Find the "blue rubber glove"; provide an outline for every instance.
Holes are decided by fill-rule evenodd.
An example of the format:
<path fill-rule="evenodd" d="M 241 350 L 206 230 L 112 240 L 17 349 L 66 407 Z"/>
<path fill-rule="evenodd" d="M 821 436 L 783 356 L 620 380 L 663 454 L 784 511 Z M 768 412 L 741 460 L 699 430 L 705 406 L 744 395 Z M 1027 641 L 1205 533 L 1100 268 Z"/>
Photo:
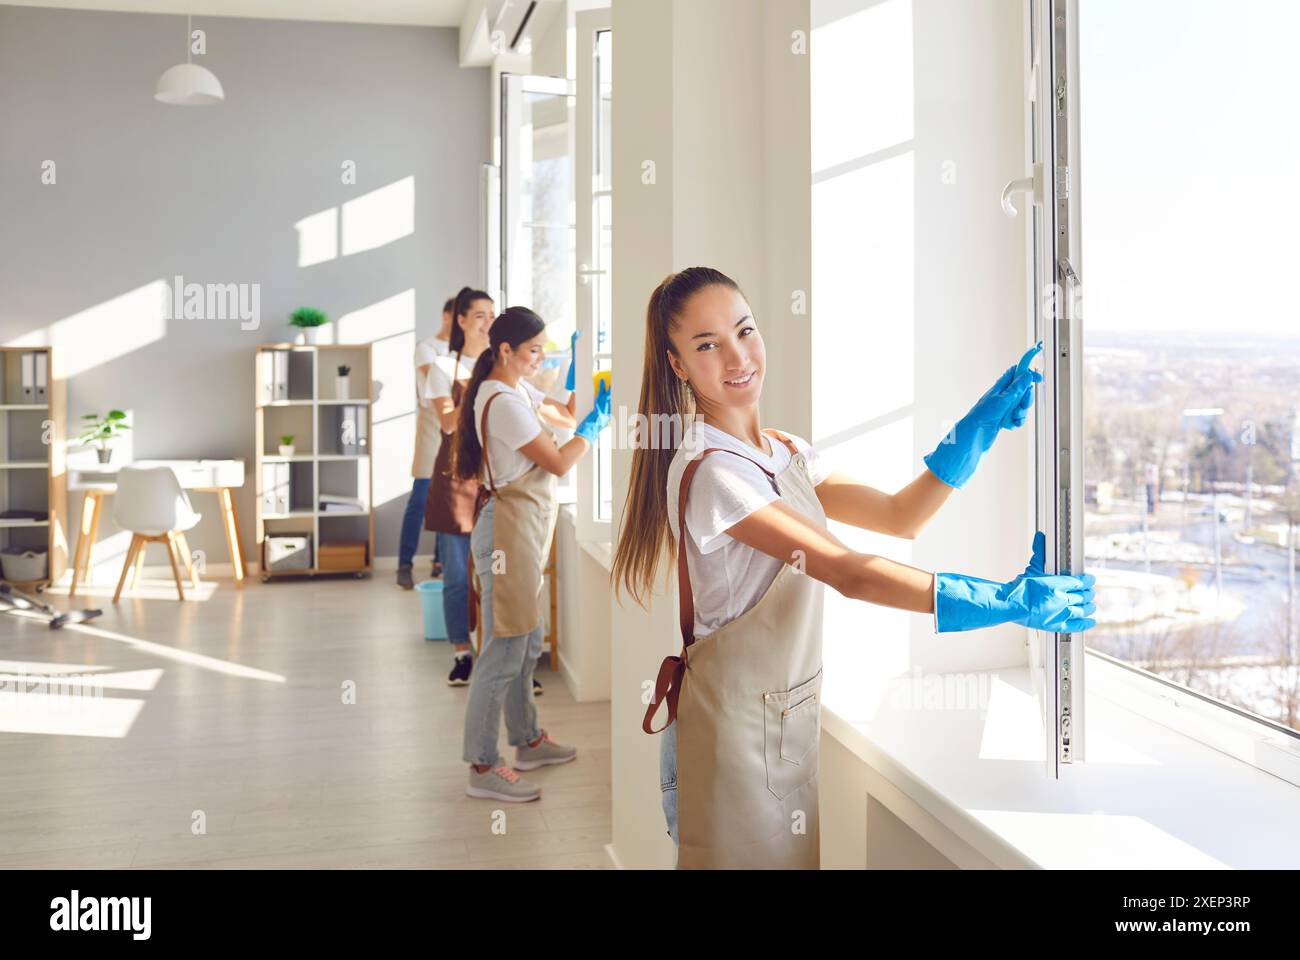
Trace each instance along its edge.
<path fill-rule="evenodd" d="M 571 361 L 566 376 L 565 385 L 565 389 L 571 391 L 575 390 L 576 354 L 576 343 L 581 331 L 575 330 L 571 337 Z"/>
<path fill-rule="evenodd" d="M 1093 575 L 1048 575 L 1044 571 L 1045 536 L 1040 530 L 1035 535 L 1030 563 L 1022 574 L 1006 584 L 955 573 L 936 573 L 936 628 L 938 632 L 965 631 L 1010 622 L 1045 631 L 1073 633 L 1082 632 L 1096 625 L 1089 615 L 1095 612 Z"/>
<path fill-rule="evenodd" d="M 580 422 L 575 430 L 575 435 L 584 437 L 594 446 L 601 431 L 609 424 L 611 417 L 611 407 L 610 392 L 602 380 L 592 411 Z"/>
<path fill-rule="evenodd" d="M 1030 368 L 1030 363 L 1042 349 L 1041 341 L 1023 355 L 1018 363 L 1007 369 L 931 453 L 924 458 L 925 464 L 937 478 L 952 487 L 961 488 L 975 472 L 983 455 L 989 450 L 1001 429 L 1018 429 L 1025 421 L 1034 399 L 1034 386 L 1043 379 L 1041 374 Z"/>

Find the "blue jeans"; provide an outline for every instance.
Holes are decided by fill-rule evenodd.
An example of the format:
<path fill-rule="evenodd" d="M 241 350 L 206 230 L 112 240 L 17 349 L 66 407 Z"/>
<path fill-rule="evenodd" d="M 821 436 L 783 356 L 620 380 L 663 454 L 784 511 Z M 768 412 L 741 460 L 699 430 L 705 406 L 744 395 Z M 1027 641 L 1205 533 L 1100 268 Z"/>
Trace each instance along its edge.
<path fill-rule="evenodd" d="M 453 643 L 468 643 L 469 637 L 468 612 L 469 578 L 467 563 L 470 551 L 470 535 L 438 532 L 436 538 L 438 554 L 442 559 L 443 607 L 448 639 Z"/>
<path fill-rule="evenodd" d="M 541 736 L 533 694 L 533 675 L 543 647 L 544 627 L 542 618 L 528 634 L 508 637 L 494 636 L 492 613 L 493 516 L 496 502 L 493 498 L 484 507 L 470 536 L 470 546 L 480 583 L 483 636 L 482 647 L 472 670 L 465 720 L 463 759 L 469 763 L 496 766 L 500 761 L 497 746 L 503 708 L 509 744 L 516 747 L 527 745 Z"/>
<path fill-rule="evenodd" d="M 426 501 L 431 478 L 414 478 L 412 485 L 412 490 L 407 503 L 402 522 L 399 545 L 399 566 L 411 566 L 417 549 L 422 528 Z"/>
<path fill-rule="evenodd" d="M 660 748 L 660 767 L 661 801 L 669 833 L 675 845 L 679 843 L 678 831 L 676 742 L 676 733 L 677 727 L 676 721 L 656 736 L 661 737 Z"/>

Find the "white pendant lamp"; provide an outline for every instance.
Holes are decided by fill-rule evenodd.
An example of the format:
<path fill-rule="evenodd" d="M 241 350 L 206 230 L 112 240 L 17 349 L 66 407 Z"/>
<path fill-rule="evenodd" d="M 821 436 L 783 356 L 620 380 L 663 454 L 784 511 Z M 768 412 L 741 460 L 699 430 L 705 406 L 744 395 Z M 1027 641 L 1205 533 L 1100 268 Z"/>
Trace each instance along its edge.
<path fill-rule="evenodd" d="M 191 62 L 192 18 L 187 16 L 187 62 L 170 67 L 159 77 L 154 98 L 166 104 L 188 106 L 206 105 L 223 102 L 224 92 L 219 79 L 209 70 Z"/>

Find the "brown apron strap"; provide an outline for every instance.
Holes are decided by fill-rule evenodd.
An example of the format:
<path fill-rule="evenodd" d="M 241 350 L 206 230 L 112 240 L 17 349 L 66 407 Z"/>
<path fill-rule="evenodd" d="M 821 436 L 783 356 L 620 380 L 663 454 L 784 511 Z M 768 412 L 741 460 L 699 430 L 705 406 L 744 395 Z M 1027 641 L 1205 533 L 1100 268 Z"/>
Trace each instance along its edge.
<path fill-rule="evenodd" d="M 679 488 L 677 561 L 679 604 L 679 621 L 683 645 L 681 655 L 664 658 L 656 680 L 654 695 L 648 706 L 643 722 L 643 731 L 650 734 L 661 732 L 675 721 L 680 690 L 687 659 L 688 649 L 694 642 L 694 613 L 693 592 L 690 584 L 686 544 L 685 516 L 686 504 L 690 486 L 695 474 L 705 457 L 714 452 L 730 453 L 752 463 L 771 479 L 775 476 L 755 461 L 739 452 L 725 448 L 707 448 L 700 455 L 689 462 L 684 470 Z M 667 700 L 668 718 L 666 724 L 657 731 L 652 728 L 653 717 L 661 703 Z"/>
<path fill-rule="evenodd" d="M 768 428 L 761 431 L 780 440 L 790 453 L 792 458 L 799 455 L 799 450 L 792 440 L 788 436 L 772 428 Z"/>
<path fill-rule="evenodd" d="M 480 429 L 482 461 L 487 473 L 487 487 L 491 495 L 495 495 L 496 491 L 488 454 L 489 442 L 488 425 L 488 413 L 491 405 L 503 392 L 498 391 L 486 400 L 481 418 Z"/>

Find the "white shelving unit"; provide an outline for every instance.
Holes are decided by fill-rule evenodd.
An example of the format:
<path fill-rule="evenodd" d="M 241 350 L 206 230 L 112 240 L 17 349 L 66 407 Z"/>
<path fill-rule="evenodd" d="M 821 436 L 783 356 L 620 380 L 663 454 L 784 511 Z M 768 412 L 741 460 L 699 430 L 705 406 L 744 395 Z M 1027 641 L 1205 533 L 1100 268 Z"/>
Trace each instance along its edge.
<path fill-rule="evenodd" d="M 336 344 L 302 345 L 281 343 L 259 345 L 255 360 L 256 459 L 254 473 L 257 495 L 257 558 L 259 575 L 264 582 L 272 577 L 329 574 L 367 575 L 374 567 L 373 471 L 370 344 Z M 310 555 L 307 568 L 283 570 L 268 569 L 265 538 L 279 534 L 310 536 Z M 288 510 L 268 510 L 265 494 L 266 465 L 289 464 Z M 364 545 L 364 561 L 340 567 L 333 563 L 321 564 L 322 545 Z M 287 351 L 287 397 L 275 399 L 269 378 L 276 362 L 265 355 L 277 351 Z M 357 452 L 343 452 L 341 410 L 346 404 L 364 412 L 360 422 L 352 427 Z M 323 511 L 320 497 L 329 494 L 360 498 L 363 508 L 356 511 Z M 347 396 L 337 396 L 336 372 L 341 363 L 350 367 Z M 286 457 L 278 454 L 280 436 L 294 434 L 294 455 Z"/>
<path fill-rule="evenodd" d="M 63 574 L 68 560 L 66 462 L 63 434 L 66 417 L 66 385 L 52 347 L 26 347 L 0 347 L 0 514 L 15 512 L 45 513 L 45 518 L 0 516 L 0 548 L 30 548 L 46 550 L 46 576 L 35 579 L 2 578 L 18 588 L 40 590 Z M 45 402 L 33 402 L 24 393 L 24 354 L 41 356 L 45 372 Z"/>

